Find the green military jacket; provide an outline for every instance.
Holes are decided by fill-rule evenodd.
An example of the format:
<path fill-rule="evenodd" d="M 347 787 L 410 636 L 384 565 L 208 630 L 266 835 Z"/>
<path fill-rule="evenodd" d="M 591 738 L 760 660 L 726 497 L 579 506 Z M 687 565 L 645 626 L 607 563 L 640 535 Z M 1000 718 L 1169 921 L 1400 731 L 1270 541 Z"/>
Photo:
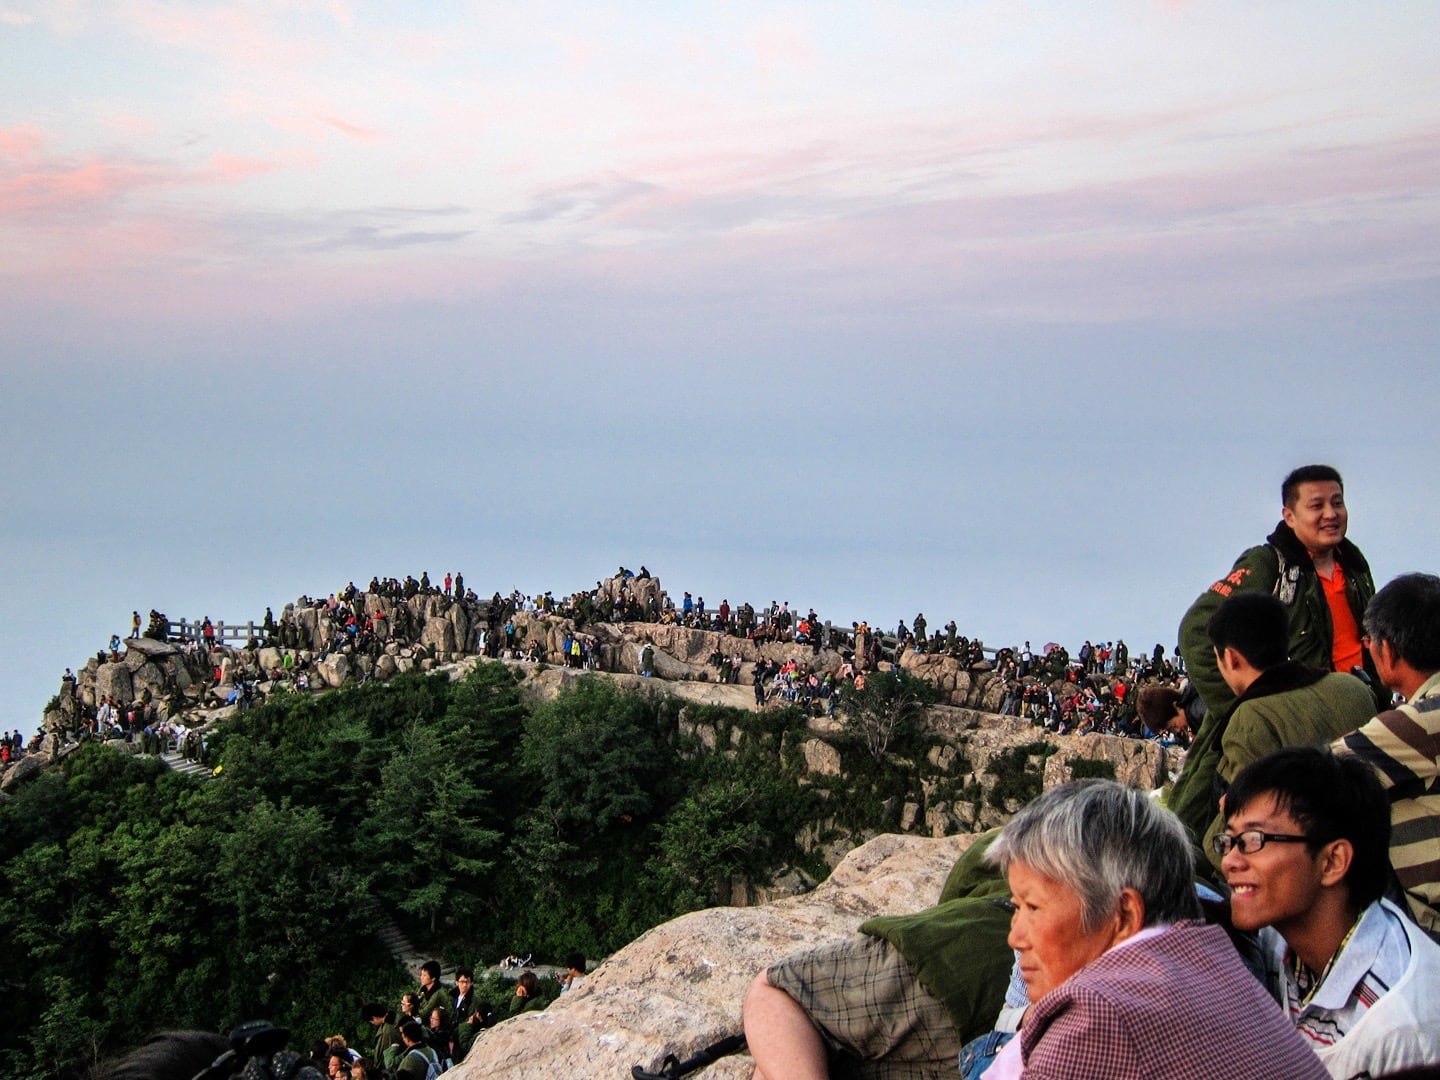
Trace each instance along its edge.
<path fill-rule="evenodd" d="M 419 1005 L 417 1009 L 418 1018 L 422 1028 L 429 1029 L 430 1015 L 436 1007 L 444 1007 L 448 1012 L 455 998 L 453 990 L 437 980 L 429 991 L 417 988 L 416 993 L 419 998 Z"/>
<path fill-rule="evenodd" d="M 1221 753 L 1216 767 L 1217 789 L 1224 791 L 1243 767 L 1279 749 L 1300 746 L 1322 746 L 1362 726 L 1374 715 L 1374 696 L 1360 680 L 1348 674 L 1330 673 L 1312 684 L 1255 698 L 1248 694 L 1239 702 L 1221 738 Z M 1224 830 L 1225 820 L 1217 811 L 1204 835 L 1202 846 L 1212 866 L 1219 872 L 1221 860 L 1210 845 L 1211 837 Z"/>
<path fill-rule="evenodd" d="M 1286 746 L 1319 746 L 1363 724 L 1374 712 L 1373 696 L 1363 682 L 1349 674 L 1327 673 L 1289 660 L 1264 671 L 1225 714 L 1208 713 L 1186 755 L 1185 767 L 1169 793 L 1167 804 L 1186 826 L 1197 851 L 1197 874 L 1217 880 L 1218 861 L 1208 847 L 1210 837 L 1224 828 L 1218 816 L 1218 800 L 1239 769 L 1268 753 Z"/>
<path fill-rule="evenodd" d="M 1332 666 L 1333 627 L 1323 588 L 1310 556 L 1289 527 L 1281 521 L 1263 545 L 1248 549 L 1237 559 L 1230 573 L 1210 586 L 1189 608 L 1180 625 L 1179 643 L 1187 674 L 1210 714 L 1228 714 L 1236 698 L 1221 677 L 1206 628 L 1212 614 L 1233 592 L 1249 590 L 1271 592 L 1287 606 L 1290 618 L 1289 658 L 1327 672 Z M 1335 553 L 1345 576 L 1347 597 L 1358 626 L 1375 589 L 1367 561 L 1356 546 L 1345 539 Z M 1388 703 L 1368 653 L 1363 660 L 1375 688 L 1377 707 Z"/>

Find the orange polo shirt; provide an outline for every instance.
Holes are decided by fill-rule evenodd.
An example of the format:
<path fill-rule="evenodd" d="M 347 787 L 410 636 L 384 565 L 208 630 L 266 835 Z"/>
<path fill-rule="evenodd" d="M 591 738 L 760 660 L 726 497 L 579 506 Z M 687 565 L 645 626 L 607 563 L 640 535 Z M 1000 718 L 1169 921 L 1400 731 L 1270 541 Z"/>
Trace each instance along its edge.
<path fill-rule="evenodd" d="M 1354 667 L 1363 665 L 1363 655 L 1359 629 L 1349 604 L 1345 587 L 1345 576 L 1341 564 L 1336 560 L 1330 579 L 1320 575 L 1320 580 L 1331 615 L 1333 631 L 1332 644 L 1332 669 L 1338 672 L 1349 673 Z"/>

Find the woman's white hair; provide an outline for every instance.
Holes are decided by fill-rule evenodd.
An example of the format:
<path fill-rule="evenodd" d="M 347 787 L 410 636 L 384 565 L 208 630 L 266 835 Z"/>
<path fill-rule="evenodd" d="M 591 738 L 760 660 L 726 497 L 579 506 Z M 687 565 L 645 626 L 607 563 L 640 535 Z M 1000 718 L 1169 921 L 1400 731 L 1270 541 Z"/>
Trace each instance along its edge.
<path fill-rule="evenodd" d="M 1187 833 L 1178 818 L 1144 793 L 1107 780 L 1080 780 L 1057 786 L 1028 804 L 1008 823 L 985 857 L 1004 872 L 1016 861 L 1072 890 L 1081 900 L 1081 931 L 1092 932 L 1117 908 L 1122 890 L 1133 887 L 1144 903 L 1144 927 L 1201 915 L 1194 891 L 1194 861 Z"/>

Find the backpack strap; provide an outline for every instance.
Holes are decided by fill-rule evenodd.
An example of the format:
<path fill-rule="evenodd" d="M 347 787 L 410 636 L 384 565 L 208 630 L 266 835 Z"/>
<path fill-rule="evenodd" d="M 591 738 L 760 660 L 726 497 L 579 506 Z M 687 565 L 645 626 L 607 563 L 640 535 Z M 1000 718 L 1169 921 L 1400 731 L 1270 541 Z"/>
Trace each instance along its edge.
<path fill-rule="evenodd" d="M 1277 561 L 1277 577 L 1271 593 L 1288 608 L 1295 603 L 1301 572 L 1300 566 L 1288 559 L 1283 551 L 1274 544 L 1268 544 Z"/>

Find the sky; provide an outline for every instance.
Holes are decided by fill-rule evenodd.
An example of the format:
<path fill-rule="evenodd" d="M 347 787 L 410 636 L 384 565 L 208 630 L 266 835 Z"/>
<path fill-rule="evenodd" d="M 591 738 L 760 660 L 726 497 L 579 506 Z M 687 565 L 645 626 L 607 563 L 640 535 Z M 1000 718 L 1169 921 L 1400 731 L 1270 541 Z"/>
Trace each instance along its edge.
<path fill-rule="evenodd" d="M 810 606 L 834 621 L 948 620 L 992 645 L 1102 639 L 1171 647 L 1184 608 L 1279 519 L 1279 482 L 1294 465 L 1328 461 L 1345 474 L 1352 531 L 1380 583 L 1407 570 L 1440 571 L 1436 406 L 1440 403 L 1440 6 L 1429 3 L 557 3 L 0 0 L 0 728 L 33 731 L 62 674 L 129 627 L 130 610 L 238 622 L 370 576 L 460 570 L 475 590 L 571 591 L 643 562 L 674 595 Z"/>

